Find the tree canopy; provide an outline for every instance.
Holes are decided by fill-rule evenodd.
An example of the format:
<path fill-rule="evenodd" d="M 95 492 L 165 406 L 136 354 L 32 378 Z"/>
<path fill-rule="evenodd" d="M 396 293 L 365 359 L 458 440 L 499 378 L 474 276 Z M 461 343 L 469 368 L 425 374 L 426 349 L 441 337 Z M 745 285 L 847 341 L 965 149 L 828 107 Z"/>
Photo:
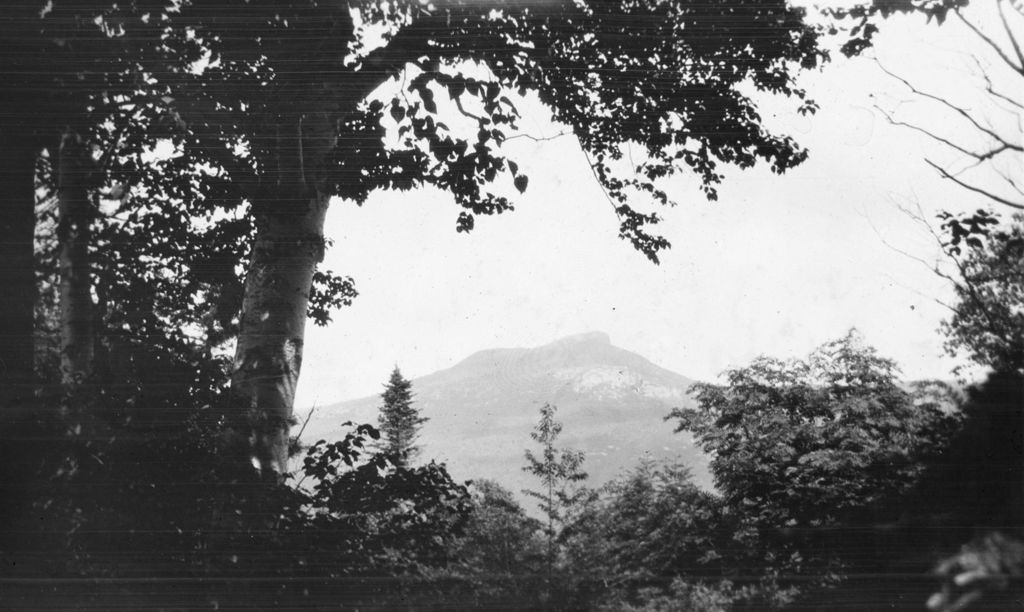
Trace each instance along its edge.
<path fill-rule="evenodd" d="M 717 486 L 729 504 L 741 509 L 756 522 L 776 526 L 821 526 L 856 513 L 908 489 L 919 473 L 919 458 L 934 450 L 948 428 L 948 418 L 933 394 L 916 397 L 898 382 L 895 363 L 878 355 L 854 330 L 844 337 L 820 346 L 807 359 L 787 361 L 762 356 L 747 366 L 726 371 L 724 385 L 698 383 L 693 390 L 698 408 L 673 410 L 669 418 L 678 420 L 677 430 L 692 431 L 701 447 L 713 456 L 711 470 Z M 938 400 L 945 393 L 940 386 Z"/>
<path fill-rule="evenodd" d="M 669 242 L 655 232 L 658 204 L 670 204 L 665 181 L 679 172 L 696 176 L 706 197 L 716 199 L 724 163 L 746 168 L 762 161 L 780 173 L 800 163 L 808 153 L 791 137 L 769 131 L 758 111 L 755 93 L 794 98 L 800 113 L 816 109 L 795 79 L 828 60 L 820 29 L 784 0 L 701 3 L 620 0 L 519 2 L 497 8 L 466 1 L 326 3 L 315 0 L 221 0 L 217 2 L 133 2 L 124 6 L 82 2 L 17 15 L 40 24 L 18 42 L 26 53 L 39 49 L 40 70 L 16 69 L 6 128 L 45 124 L 54 114 L 26 103 L 25 91 L 50 85 L 62 101 L 68 74 L 88 74 L 67 107 L 94 117 L 89 141 L 110 154 L 101 178 L 121 195 L 118 222 L 102 221 L 100 244 L 118 249 L 109 273 L 122 279 L 130 266 L 160 304 L 154 317 L 132 307 L 110 319 L 141 316 L 155 332 L 174 337 L 184 318 L 217 342 L 237 338 L 231 378 L 237 438 L 250 440 L 253 458 L 263 471 L 283 473 L 308 314 L 321 323 L 356 294 L 350 279 L 318 268 L 324 250 L 323 221 L 332 196 L 362 203 L 373 190 L 434 186 L 451 193 L 457 206 L 456 229 L 470 232 L 478 217 L 512 210 L 514 193 L 526 190 L 530 181 L 502 151 L 502 142 L 520 133 L 518 106 L 531 95 L 577 138 L 619 221 L 618 234 L 654 262 Z M 149 244 L 128 246 L 122 237 L 141 230 L 154 235 Z M 174 153 L 153 162 L 154 143 L 171 143 Z M 115 310 L 141 293 L 136 289 L 110 298 Z M 173 275 L 187 279 L 179 285 L 166 281 Z"/>

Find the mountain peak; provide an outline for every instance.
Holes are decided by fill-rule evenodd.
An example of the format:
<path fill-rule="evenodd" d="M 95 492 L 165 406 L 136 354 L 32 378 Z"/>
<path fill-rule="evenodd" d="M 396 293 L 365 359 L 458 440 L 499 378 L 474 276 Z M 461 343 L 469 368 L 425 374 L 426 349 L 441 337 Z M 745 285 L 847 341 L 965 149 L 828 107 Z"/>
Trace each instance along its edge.
<path fill-rule="evenodd" d="M 594 344 L 611 345 L 610 337 L 607 333 L 600 331 L 590 331 L 564 337 L 548 344 L 547 346 L 569 345 L 580 344 Z"/>

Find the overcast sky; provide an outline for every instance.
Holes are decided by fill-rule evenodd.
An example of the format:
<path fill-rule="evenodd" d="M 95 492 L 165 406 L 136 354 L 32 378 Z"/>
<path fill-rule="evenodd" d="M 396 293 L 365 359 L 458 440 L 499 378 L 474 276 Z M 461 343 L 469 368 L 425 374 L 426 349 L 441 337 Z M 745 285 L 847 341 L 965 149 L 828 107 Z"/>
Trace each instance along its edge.
<path fill-rule="evenodd" d="M 597 329 L 609 333 L 614 344 L 639 353 L 662 366 L 692 378 L 712 380 L 727 367 L 744 365 L 757 355 L 800 356 L 856 326 L 883 355 L 896 359 L 907 378 L 948 377 L 955 362 L 944 355 L 938 325 L 948 312 L 934 300 L 949 300 L 949 287 L 923 264 L 939 257 L 933 238 L 899 208 L 920 206 L 931 220 L 937 210 L 971 210 L 984 203 L 939 177 L 922 158 L 958 164 L 958 157 L 908 129 L 889 125 L 876 105 L 917 123 L 971 141 L 971 130 L 940 105 L 915 102 L 906 87 L 880 70 L 879 63 L 917 85 L 977 109 L 982 102 L 971 54 L 989 57 L 974 37 L 955 20 L 940 28 L 901 18 L 890 22 L 867 58 L 837 61 L 804 80 L 822 109 L 813 117 L 798 116 L 792 103 L 767 100 L 763 111 L 771 126 L 790 134 L 810 149 L 810 160 L 780 178 L 764 168 L 727 171 L 718 202 L 708 203 L 684 176 L 671 184 L 679 207 L 666 211 L 662 231 L 674 246 L 656 267 L 617 237 L 617 220 L 572 136 L 537 142 L 522 137 L 506 144 L 507 152 L 530 177 L 530 187 L 510 214 L 480 219 L 472 235 L 455 233 L 457 209 L 449 196 L 435 191 L 377 194 L 361 207 L 337 201 L 329 212 L 326 235 L 335 241 L 324 267 L 355 277 L 360 296 L 325 329 L 309 326 L 297 408 L 378 393 L 395 363 L 412 379 L 444 368 L 483 348 L 536 346 L 570 334 Z M 551 136 L 561 130 L 532 111 L 521 127 L 533 136 Z M 1020 129 L 1015 118 L 991 109 L 985 113 L 1002 129 Z"/>

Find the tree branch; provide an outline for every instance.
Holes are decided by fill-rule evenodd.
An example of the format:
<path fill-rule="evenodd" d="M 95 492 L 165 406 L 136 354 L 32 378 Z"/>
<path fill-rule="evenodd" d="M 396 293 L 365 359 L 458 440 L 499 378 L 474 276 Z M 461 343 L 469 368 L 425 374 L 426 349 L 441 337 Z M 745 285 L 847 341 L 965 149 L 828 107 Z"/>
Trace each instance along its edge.
<path fill-rule="evenodd" d="M 600 176 L 597 170 L 597 166 L 593 161 L 588 151 L 583 147 L 582 142 L 579 142 L 581 150 L 582 150 L 587 160 L 593 175 L 600 188 L 605 196 L 607 201 L 617 213 L 618 208 L 612 198 L 608 193 Z"/>
<path fill-rule="evenodd" d="M 933 133 L 917 125 L 897 120 L 886 110 L 876 105 L 875 108 L 879 110 L 891 125 L 905 127 L 923 134 L 964 154 L 973 157 L 979 157 L 976 153 L 950 140 Z"/>
<path fill-rule="evenodd" d="M 995 41 L 985 34 L 974 24 L 963 16 L 959 9 L 955 7 L 954 12 L 978 37 L 995 51 L 1001 59 L 1017 73 L 1024 75 L 1024 66 L 1020 66 L 1015 63 Z"/>
<path fill-rule="evenodd" d="M 937 164 L 928 159 L 924 160 L 931 166 L 938 171 L 943 178 L 949 179 L 967 190 L 977 193 L 1001 204 L 1020 210 L 1024 210 L 1024 204 L 1018 203 L 999 196 L 987 190 L 968 184 L 955 176 Z"/>
<path fill-rule="evenodd" d="M 940 269 L 937 261 L 934 265 L 921 258 L 895 246 L 886 239 L 871 220 L 867 218 L 868 223 L 882 244 L 891 250 L 911 260 L 921 264 L 931 272 L 955 286 L 959 287 L 957 280 Z M 902 206 L 897 204 L 897 208 L 909 217 L 927 228 L 932 235 L 938 242 L 941 249 L 942 246 L 941 240 L 935 233 L 931 226 L 922 216 L 916 215 Z M 954 307 L 933 296 L 928 296 L 917 290 L 909 287 L 904 287 L 920 296 L 929 299 L 951 311 L 956 312 Z"/>
<path fill-rule="evenodd" d="M 1003 0 L 997 0 L 997 7 L 1000 17 L 1002 23 L 1009 39 L 1011 45 L 1021 66 L 1024 66 L 1024 55 L 1018 42 L 1015 34 L 1009 24 L 1004 11 Z"/>
<path fill-rule="evenodd" d="M 525 133 L 521 133 L 510 136 L 504 139 L 506 142 L 517 138 L 526 138 L 535 142 L 542 142 L 551 141 L 566 136 L 572 135 L 572 132 L 562 132 L 557 134 L 549 136 L 542 136 L 540 137 Z"/>
<path fill-rule="evenodd" d="M 878 64 L 883 71 L 890 76 L 900 81 L 914 93 L 922 97 L 933 100 L 952 110 L 966 119 L 977 129 L 986 134 L 996 141 L 1010 149 L 1018 151 L 1024 151 L 1024 147 L 1015 143 L 1007 141 L 991 128 L 983 125 L 966 110 L 936 95 L 925 92 L 918 89 L 907 80 L 888 70 L 879 62 Z"/>
<path fill-rule="evenodd" d="M 986 70 L 982 67 L 980 62 L 977 57 L 972 56 L 979 73 L 986 82 L 986 92 L 993 96 L 1010 104 L 1020 110 L 1024 110 L 1024 104 L 1011 97 L 1006 94 L 996 91 L 992 82 Z"/>

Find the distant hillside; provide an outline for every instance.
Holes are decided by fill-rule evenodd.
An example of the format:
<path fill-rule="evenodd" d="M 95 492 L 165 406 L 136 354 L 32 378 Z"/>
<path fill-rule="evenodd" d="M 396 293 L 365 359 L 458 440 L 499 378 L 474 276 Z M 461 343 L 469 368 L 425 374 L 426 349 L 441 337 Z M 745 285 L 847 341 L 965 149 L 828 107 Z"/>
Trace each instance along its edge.
<path fill-rule="evenodd" d="M 428 421 L 421 432 L 422 459 L 445 461 L 455 479 L 489 478 L 518 493 L 522 488 L 536 486 L 522 470 L 524 449 L 534 446 L 529 434 L 538 419 L 538 410 L 546 401 L 558 406 L 557 417 L 565 424 L 560 445 L 584 450 L 591 484 L 602 484 L 648 455 L 657 458 L 678 457 L 693 468 L 698 484 L 710 488 L 706 457 L 693 446 L 690 435 L 673 433 L 673 424 L 662 419 L 673 407 L 693 405 L 686 391 L 693 381 L 656 365 L 641 356 L 613 345 L 606 333 L 595 332 L 571 336 L 531 349 L 493 349 L 477 352 L 451 368 L 413 380 L 414 401 Z M 303 440 L 336 439 L 342 432 L 341 423 L 347 420 L 376 423 L 380 397 L 373 396 L 320 408 L 314 414 L 303 436 Z"/>

